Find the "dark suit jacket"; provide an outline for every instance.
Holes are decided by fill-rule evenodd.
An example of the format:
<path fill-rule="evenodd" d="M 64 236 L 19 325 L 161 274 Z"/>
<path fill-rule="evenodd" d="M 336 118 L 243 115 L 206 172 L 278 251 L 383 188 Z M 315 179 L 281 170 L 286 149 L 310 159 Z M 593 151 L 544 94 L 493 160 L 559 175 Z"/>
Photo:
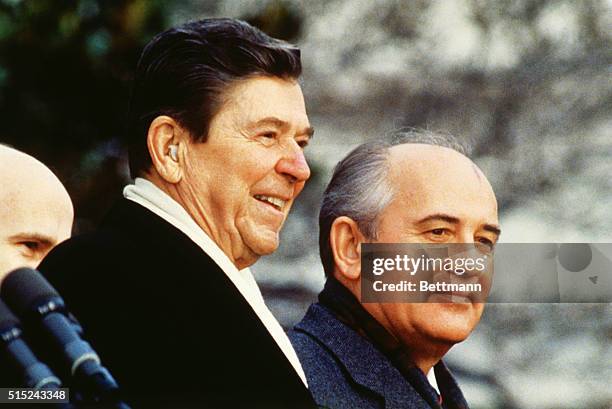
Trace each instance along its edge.
<path fill-rule="evenodd" d="M 390 409 L 428 409 L 433 408 L 372 343 L 339 320 L 329 309 L 319 304 L 312 304 L 301 322 L 297 324 L 289 336 L 302 364 L 308 380 L 309 388 L 317 404 L 330 409 L 379 409 L 383 408 Z"/>
<path fill-rule="evenodd" d="M 314 406 L 311 397 L 291 365 L 250 306 L 216 263 L 183 233 L 139 204 L 122 199 L 112 210 L 96 233 L 68 240 L 53 250 L 40 266 L 42 272 L 63 297 L 69 309 L 82 324 L 86 337 L 118 382 L 133 407 L 140 408 L 160 407 L 295 408 Z"/>

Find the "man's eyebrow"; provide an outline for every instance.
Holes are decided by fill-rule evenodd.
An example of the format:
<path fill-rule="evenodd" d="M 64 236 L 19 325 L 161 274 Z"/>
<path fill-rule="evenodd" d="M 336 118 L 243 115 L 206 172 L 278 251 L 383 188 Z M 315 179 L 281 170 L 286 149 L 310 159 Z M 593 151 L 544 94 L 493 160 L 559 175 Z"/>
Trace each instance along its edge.
<path fill-rule="evenodd" d="M 314 128 L 312 126 L 309 126 L 300 132 L 297 133 L 300 135 L 307 135 L 311 140 L 314 136 L 315 131 Z"/>
<path fill-rule="evenodd" d="M 14 242 L 17 241 L 32 241 L 37 242 L 44 246 L 50 246 L 54 245 L 55 241 L 54 239 L 48 236 L 39 233 L 31 232 L 22 232 L 9 237 L 9 240 Z"/>
<path fill-rule="evenodd" d="M 251 124 L 250 128 L 254 128 L 260 126 L 271 125 L 280 128 L 289 128 L 289 123 L 276 117 L 266 117 L 255 122 Z M 306 135 L 311 139 L 314 135 L 314 128 L 311 126 L 309 126 L 298 132 L 298 135 Z"/>
<path fill-rule="evenodd" d="M 501 234 L 501 230 L 499 226 L 490 224 L 485 224 L 483 227 L 484 230 L 491 232 L 495 234 L 499 237 Z"/>
<path fill-rule="evenodd" d="M 418 221 L 417 220 L 417 224 L 421 224 L 430 221 L 436 221 L 438 220 L 447 222 L 453 224 L 457 224 L 460 222 L 459 218 L 445 214 L 439 213 L 435 214 L 433 214 L 426 217 Z"/>
<path fill-rule="evenodd" d="M 289 126 L 288 122 L 282 120 L 276 117 L 267 117 L 262 119 L 261 119 L 251 124 L 251 127 L 255 127 L 265 125 L 270 125 L 275 126 L 281 128 Z"/>
<path fill-rule="evenodd" d="M 445 214 L 434 214 L 426 217 L 422 219 L 417 222 L 419 224 L 431 221 L 439 220 L 447 222 L 451 224 L 457 224 L 460 222 L 459 218 Z M 491 224 L 485 224 L 483 227 L 484 230 L 488 231 L 500 236 L 501 230 L 499 226 Z"/>

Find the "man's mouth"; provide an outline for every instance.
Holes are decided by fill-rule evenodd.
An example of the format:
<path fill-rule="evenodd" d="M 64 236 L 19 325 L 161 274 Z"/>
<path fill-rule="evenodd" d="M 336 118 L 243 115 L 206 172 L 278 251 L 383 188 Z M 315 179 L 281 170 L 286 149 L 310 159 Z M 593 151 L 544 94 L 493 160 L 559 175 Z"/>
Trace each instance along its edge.
<path fill-rule="evenodd" d="M 253 196 L 255 197 L 254 198 L 260 201 L 270 205 L 274 207 L 277 211 L 282 211 L 287 201 L 277 197 L 270 196 L 258 194 Z"/>
<path fill-rule="evenodd" d="M 463 295 L 456 294 L 452 294 L 451 297 L 453 303 L 473 303 L 472 297 Z"/>
<path fill-rule="evenodd" d="M 436 292 L 432 294 L 437 296 L 445 300 L 449 303 L 473 303 L 474 301 L 472 298 L 473 295 L 468 292 L 453 292 L 439 291 L 441 292 Z"/>

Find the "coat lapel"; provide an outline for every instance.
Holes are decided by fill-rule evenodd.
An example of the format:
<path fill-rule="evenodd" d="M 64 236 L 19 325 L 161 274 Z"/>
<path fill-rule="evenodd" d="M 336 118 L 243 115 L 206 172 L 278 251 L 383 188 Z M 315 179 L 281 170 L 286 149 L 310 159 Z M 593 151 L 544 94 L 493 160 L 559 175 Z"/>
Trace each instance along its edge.
<path fill-rule="evenodd" d="M 333 316 L 331 312 L 319 304 L 313 304 L 309 309 L 303 320 L 296 326 L 296 330 L 304 331 L 320 341 L 334 354 L 344 367 L 354 382 L 381 396 L 384 400 L 386 409 L 399 409 L 403 408 L 430 409 L 428 405 L 383 354 L 374 347 L 371 343 Z"/>

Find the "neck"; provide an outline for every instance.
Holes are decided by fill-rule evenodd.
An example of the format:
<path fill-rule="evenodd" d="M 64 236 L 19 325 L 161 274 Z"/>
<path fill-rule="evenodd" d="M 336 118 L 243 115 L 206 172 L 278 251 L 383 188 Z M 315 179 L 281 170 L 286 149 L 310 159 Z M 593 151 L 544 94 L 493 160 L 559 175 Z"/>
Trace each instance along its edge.
<path fill-rule="evenodd" d="M 154 171 L 145 174 L 145 178 L 169 196 L 182 207 L 205 234 L 217 245 L 236 267 L 239 271 L 251 265 L 259 258 L 243 245 L 236 245 L 232 243 L 243 243 L 237 232 L 232 232 L 227 229 L 220 229 L 212 222 L 214 219 L 206 210 L 192 192 L 181 189 L 179 183 L 170 183 L 165 180 Z"/>
<path fill-rule="evenodd" d="M 415 364 L 424 374 L 428 374 L 431 369 L 440 361 L 445 354 L 451 347 L 445 347 L 444 352 L 440 351 L 416 351 L 411 354 L 412 359 Z"/>

